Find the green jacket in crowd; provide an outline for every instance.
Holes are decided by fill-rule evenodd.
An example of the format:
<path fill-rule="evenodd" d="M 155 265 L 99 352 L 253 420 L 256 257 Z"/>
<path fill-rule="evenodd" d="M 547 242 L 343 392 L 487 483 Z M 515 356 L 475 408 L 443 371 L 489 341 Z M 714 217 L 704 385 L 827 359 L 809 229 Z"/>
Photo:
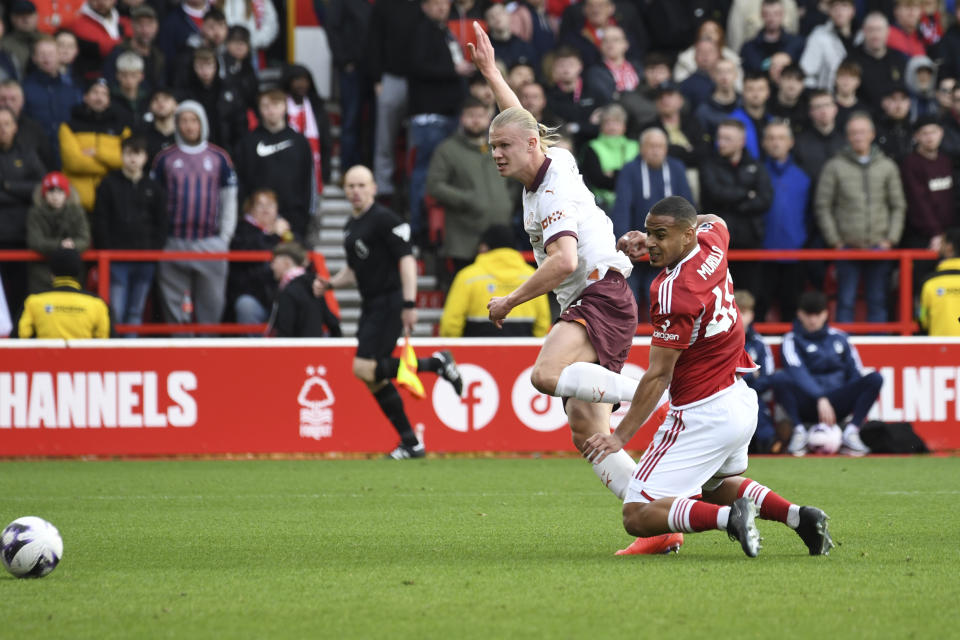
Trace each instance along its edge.
<path fill-rule="evenodd" d="M 508 180 L 500 176 L 486 143 L 476 144 L 459 131 L 438 145 L 431 159 L 426 182 L 426 193 L 436 199 L 445 209 L 445 228 L 442 255 L 449 257 L 468 260 L 474 259 L 480 235 L 492 224 L 502 224 L 510 226 L 514 207 Z"/>
<path fill-rule="evenodd" d="M 899 242 L 904 228 L 906 203 L 898 166 L 875 146 L 871 150 L 868 161 L 863 164 L 848 145 L 825 164 L 820 176 L 814 200 L 816 219 L 827 245 L 831 247 L 842 245 L 847 248 L 873 248 L 885 240 L 895 247 Z"/>
<path fill-rule="evenodd" d="M 90 248 L 91 234 L 86 214 L 81 204 L 78 192 L 72 186 L 63 209 L 53 210 L 42 197 L 40 187 L 36 188 L 34 196 L 34 204 L 28 212 L 26 224 L 27 230 L 27 247 L 42 254 L 48 255 L 60 247 L 63 240 L 69 238 L 73 240 L 75 249 L 81 253 Z M 46 263 L 30 263 L 28 280 L 30 293 L 36 293 L 48 290 L 52 287 L 52 275 Z"/>

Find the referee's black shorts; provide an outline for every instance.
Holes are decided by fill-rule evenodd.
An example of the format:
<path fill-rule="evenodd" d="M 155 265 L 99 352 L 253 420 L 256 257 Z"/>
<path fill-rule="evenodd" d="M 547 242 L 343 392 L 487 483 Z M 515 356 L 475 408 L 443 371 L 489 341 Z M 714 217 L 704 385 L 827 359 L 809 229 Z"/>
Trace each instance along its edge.
<path fill-rule="evenodd" d="M 375 360 L 390 356 L 403 332 L 402 319 L 402 291 L 380 296 L 363 301 L 359 320 L 357 333 L 358 345 L 356 357 Z"/>

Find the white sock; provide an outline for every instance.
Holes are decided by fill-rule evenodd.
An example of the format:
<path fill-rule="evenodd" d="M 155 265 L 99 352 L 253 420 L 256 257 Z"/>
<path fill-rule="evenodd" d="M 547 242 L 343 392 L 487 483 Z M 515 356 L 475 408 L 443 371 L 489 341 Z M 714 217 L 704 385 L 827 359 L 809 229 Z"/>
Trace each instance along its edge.
<path fill-rule="evenodd" d="M 554 395 L 558 397 L 573 397 L 586 402 L 595 403 L 608 403 L 612 404 L 625 401 L 632 401 L 635 392 L 639 384 L 638 380 L 611 371 L 596 364 L 584 362 L 576 362 L 564 368 L 559 377 Z"/>
<path fill-rule="evenodd" d="M 730 507 L 721 507 L 717 514 L 717 528 L 722 531 L 725 531 L 727 527 L 730 513 Z"/>
<path fill-rule="evenodd" d="M 635 462 L 627 452 L 621 449 L 615 453 L 607 455 L 600 463 L 592 465 L 594 473 L 599 477 L 606 487 L 612 491 L 620 500 L 624 499 L 629 484 L 636 466 Z"/>
<path fill-rule="evenodd" d="M 786 523 L 789 527 L 793 529 L 797 529 L 800 522 L 800 518 L 799 514 L 800 506 L 795 504 L 791 504 L 788 509 L 787 521 Z"/>

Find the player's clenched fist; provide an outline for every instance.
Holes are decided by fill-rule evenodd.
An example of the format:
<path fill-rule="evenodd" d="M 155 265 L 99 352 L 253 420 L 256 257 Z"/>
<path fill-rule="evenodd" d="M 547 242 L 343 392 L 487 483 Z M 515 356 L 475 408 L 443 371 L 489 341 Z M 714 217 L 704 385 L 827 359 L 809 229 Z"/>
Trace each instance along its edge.
<path fill-rule="evenodd" d="M 489 313 L 489 318 L 498 328 L 502 329 L 504 319 L 513 307 L 507 302 L 507 297 L 493 297 L 489 302 L 487 306 Z"/>
<path fill-rule="evenodd" d="M 624 234 L 617 242 L 617 249 L 625 253 L 634 262 L 638 261 L 648 253 L 646 245 L 646 234 L 635 230 L 631 230 Z"/>

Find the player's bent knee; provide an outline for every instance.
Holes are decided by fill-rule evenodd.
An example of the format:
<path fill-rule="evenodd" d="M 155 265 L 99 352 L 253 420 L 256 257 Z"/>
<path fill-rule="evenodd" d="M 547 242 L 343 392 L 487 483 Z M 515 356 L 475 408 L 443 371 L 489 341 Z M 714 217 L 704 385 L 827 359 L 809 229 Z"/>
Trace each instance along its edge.
<path fill-rule="evenodd" d="M 536 389 L 541 393 L 549 395 L 554 395 L 559 377 L 559 374 L 550 371 L 545 367 L 536 364 L 531 373 L 531 382 Z"/>
<path fill-rule="evenodd" d="M 883 379 L 882 375 L 878 372 L 871 372 L 864 377 L 866 381 L 870 387 L 875 388 L 879 390 L 883 384 Z"/>

